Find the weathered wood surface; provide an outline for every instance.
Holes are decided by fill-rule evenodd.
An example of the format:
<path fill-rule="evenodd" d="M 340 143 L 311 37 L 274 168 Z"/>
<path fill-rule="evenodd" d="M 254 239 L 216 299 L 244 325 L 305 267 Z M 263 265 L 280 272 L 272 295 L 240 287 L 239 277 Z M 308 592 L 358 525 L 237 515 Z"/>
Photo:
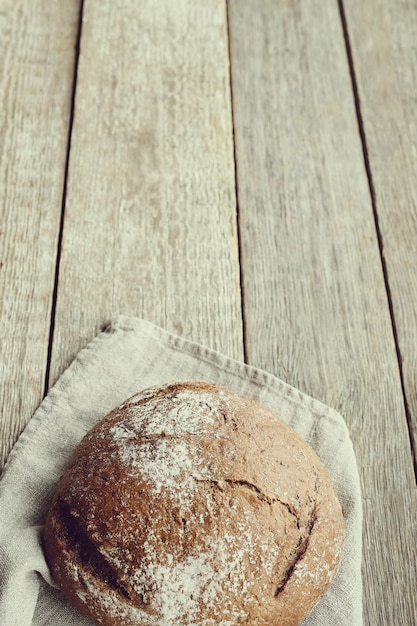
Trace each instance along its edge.
<path fill-rule="evenodd" d="M 358 458 L 362 482 L 365 518 L 363 575 L 365 624 L 414 624 L 417 615 L 416 528 L 416 496 L 411 453 L 394 340 L 359 132 L 337 2 L 283 3 L 233 0 L 230 4 L 230 30 L 239 212 L 247 356 L 250 363 L 272 371 L 292 384 L 338 409 L 346 417 Z"/>
<path fill-rule="evenodd" d="M 78 14 L 77 3 L 22 0 L 2 0 L 0 8 L 0 308 L 0 468 L 20 432 L 31 416 L 42 398 L 47 358 L 55 267 L 65 169 L 73 77 L 74 49 L 77 33 Z"/>
<path fill-rule="evenodd" d="M 67 196 L 52 364 L 52 381 L 110 316 L 119 313 L 141 316 L 174 331 L 222 350 L 233 357 L 242 358 L 242 330 L 236 219 L 232 123 L 230 95 L 226 8 L 223 0 L 172 1 L 154 2 L 103 2 L 85 1 Z"/>
<path fill-rule="evenodd" d="M 376 1 L 365 2 L 355 1 L 346 3 L 345 12 L 357 82 L 371 174 L 375 191 L 374 195 L 396 326 L 408 412 L 415 451 L 417 451 L 417 201 L 417 4 L 412 0 L 407 0 L 400 3 Z"/>
<path fill-rule="evenodd" d="M 267 369 L 342 412 L 351 431 L 361 473 L 364 508 L 364 608 L 366 625 L 416 625 L 416 494 L 400 371 L 403 375 L 410 419 L 415 425 L 417 410 L 415 395 L 417 271 L 415 265 L 417 184 L 415 176 L 416 12 L 412 2 L 345 2 L 346 20 L 363 122 L 363 138 L 360 134 L 338 0 L 319 2 L 230 0 L 228 14 L 225 0 L 133 1 L 83 0 L 83 17 L 68 178 L 64 187 L 79 3 L 52 3 L 3 0 L 0 11 L 0 231 L 1 448 L 2 460 L 41 399 L 46 375 L 49 331 L 53 329 L 50 384 L 110 317 L 120 312 L 140 316 L 241 360 L 244 340 L 248 362 Z M 373 209 L 378 218 L 398 340 L 396 346 Z M 66 189 L 62 249 L 58 249 L 62 191 Z M 361 138 L 366 141 L 374 194 L 369 189 Z M 58 277 L 56 309 L 51 306 L 56 268 Z M 229 81 L 229 44 L 232 64 L 232 86 Z M 236 152 L 237 186 L 235 180 L 233 138 Z M 403 358 L 400 370 L 396 347 Z"/>

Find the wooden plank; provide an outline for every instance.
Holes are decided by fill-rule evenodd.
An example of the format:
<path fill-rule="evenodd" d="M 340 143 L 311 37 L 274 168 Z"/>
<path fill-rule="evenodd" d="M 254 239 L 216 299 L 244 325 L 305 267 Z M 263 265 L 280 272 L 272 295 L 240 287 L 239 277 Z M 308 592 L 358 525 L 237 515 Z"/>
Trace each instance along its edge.
<path fill-rule="evenodd" d="M 397 3 L 371 0 L 365 3 L 355 1 L 346 3 L 345 11 L 359 93 L 360 105 L 366 136 L 369 162 L 374 188 L 374 195 L 395 319 L 414 450 L 417 453 L 417 397 L 416 391 L 417 353 L 417 183 L 416 176 L 417 154 L 417 123 L 416 112 L 417 84 L 417 16 L 416 3 L 412 0 Z"/>
<path fill-rule="evenodd" d="M 243 350 L 236 223 L 233 146 L 230 93 L 226 10 L 223 0 L 165 1 L 155 2 L 85 0 L 71 156 L 51 371 L 52 380 L 109 318 L 118 313 L 139 316 L 239 358 Z"/>
<path fill-rule="evenodd" d="M 336 2 L 288 2 L 233 0 L 229 3 L 239 212 L 240 217 L 247 353 L 250 363 L 272 371 L 294 385 L 341 411 L 349 426 L 356 451 L 362 483 L 364 511 L 364 547 L 363 570 L 365 623 L 370 625 L 415 624 L 416 608 L 416 498 L 412 462 L 398 364 L 356 117 L 341 22 Z"/>
<path fill-rule="evenodd" d="M 0 469 L 18 435 L 42 399 L 49 338 L 51 302 L 54 283 L 56 248 L 60 223 L 62 192 L 64 179 L 74 63 L 74 50 L 78 27 L 78 3 L 20 0 L 2 0 L 0 14 L 0 235 L 0 415 Z"/>

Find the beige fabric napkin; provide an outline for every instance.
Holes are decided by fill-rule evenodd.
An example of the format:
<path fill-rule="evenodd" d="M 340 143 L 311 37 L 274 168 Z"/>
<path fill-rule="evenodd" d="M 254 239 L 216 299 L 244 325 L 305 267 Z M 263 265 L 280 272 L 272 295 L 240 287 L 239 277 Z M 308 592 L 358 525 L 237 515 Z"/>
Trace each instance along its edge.
<path fill-rule="evenodd" d="M 87 430 L 114 407 L 136 392 L 149 386 L 184 380 L 204 380 L 222 385 L 236 392 L 254 398 L 270 408 L 291 425 L 312 445 L 327 468 L 336 486 L 345 516 L 346 538 L 342 564 L 333 585 L 304 622 L 302 626 L 362 626 L 361 577 L 361 501 L 357 469 L 353 449 L 345 423 L 339 414 L 267 373 L 237 362 L 204 347 L 173 335 L 143 320 L 119 316 L 81 352 L 51 390 L 29 423 L 10 454 L 0 481 L 0 624 L 4 626 L 87 626 L 90 622 L 69 605 L 51 581 L 41 548 L 42 526 L 55 485 L 72 451 Z"/>

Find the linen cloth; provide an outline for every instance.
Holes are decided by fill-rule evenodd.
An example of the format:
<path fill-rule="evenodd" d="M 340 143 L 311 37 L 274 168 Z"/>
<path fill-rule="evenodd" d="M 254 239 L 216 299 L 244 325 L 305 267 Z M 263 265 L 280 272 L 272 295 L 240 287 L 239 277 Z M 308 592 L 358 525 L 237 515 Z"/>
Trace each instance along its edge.
<path fill-rule="evenodd" d="M 343 509 L 346 537 L 341 566 L 332 587 L 303 622 L 303 626 L 362 626 L 361 544 L 362 518 L 360 489 L 355 456 L 346 425 L 338 413 L 266 372 L 232 360 L 207 348 L 174 335 L 144 320 L 119 316 L 81 351 L 51 390 L 30 421 L 10 454 L 0 481 L 0 625 L 5 626 L 86 626 L 92 623 L 70 606 L 53 584 L 44 559 L 41 542 L 43 525 L 55 486 L 71 453 L 86 432 L 109 411 L 136 392 L 150 386 L 185 380 L 202 380 L 226 387 L 233 391 L 253 398 L 270 408 L 282 419 L 293 427 L 315 449 L 333 480 Z"/>

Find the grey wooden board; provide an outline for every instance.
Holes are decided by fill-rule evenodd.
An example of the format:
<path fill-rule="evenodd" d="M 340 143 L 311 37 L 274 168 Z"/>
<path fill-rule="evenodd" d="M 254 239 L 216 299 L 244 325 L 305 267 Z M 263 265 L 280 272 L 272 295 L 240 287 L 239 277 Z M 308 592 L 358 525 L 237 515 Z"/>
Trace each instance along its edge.
<path fill-rule="evenodd" d="M 348 424 L 356 450 L 361 477 L 365 520 L 363 572 L 365 624 L 416 624 L 416 497 L 411 454 L 393 333 L 356 116 L 341 23 L 336 2 L 287 2 L 231 0 L 229 19 L 236 146 L 238 195 L 247 355 L 251 364 L 263 367 L 342 412 Z"/>
<path fill-rule="evenodd" d="M 263 1 L 232 0 L 230 18 L 235 128 L 247 355 L 251 363 L 271 371 L 342 412 L 351 430 L 362 478 L 365 519 L 364 580 L 366 624 L 415 624 L 416 620 L 416 497 L 397 359 L 365 172 L 337 2 Z M 111 315 L 122 312 L 141 316 L 239 358 L 243 357 L 226 11 L 225 1 L 177 2 L 144 3 L 86 0 L 59 283 L 51 382 Z M 42 397 L 47 351 L 71 98 L 78 4 L 3 0 L 0 15 L 0 244 L 1 462 Z M 409 410 L 415 425 L 416 306 L 413 253 L 416 241 L 415 129 L 416 15 L 413 2 L 353 2 L 345 6 L 399 342 Z"/>
<path fill-rule="evenodd" d="M 346 3 L 345 11 L 358 85 L 359 97 L 367 143 L 370 167 L 375 191 L 375 199 L 392 302 L 402 363 L 405 390 L 415 451 L 417 450 L 417 199 L 417 4 L 410 0 L 399 4 L 392 2 L 378 2 L 372 0 L 366 3 L 355 1 Z"/>
<path fill-rule="evenodd" d="M 56 249 L 59 231 L 73 78 L 74 48 L 77 34 L 78 12 L 77 3 L 19 0 L 2 0 L 0 15 L 0 295 L 0 468 L 18 435 L 29 419 L 42 398 L 49 340 L 50 318 L 55 271 Z"/>
<path fill-rule="evenodd" d="M 223 0 L 172 1 L 152 2 L 89 0 L 85 1 L 62 250 L 52 362 L 52 382 L 75 355 L 111 316 L 121 313 L 142 317 L 240 359 L 243 353 L 241 305 L 236 218 L 232 120 L 231 113 L 226 10 Z"/>

